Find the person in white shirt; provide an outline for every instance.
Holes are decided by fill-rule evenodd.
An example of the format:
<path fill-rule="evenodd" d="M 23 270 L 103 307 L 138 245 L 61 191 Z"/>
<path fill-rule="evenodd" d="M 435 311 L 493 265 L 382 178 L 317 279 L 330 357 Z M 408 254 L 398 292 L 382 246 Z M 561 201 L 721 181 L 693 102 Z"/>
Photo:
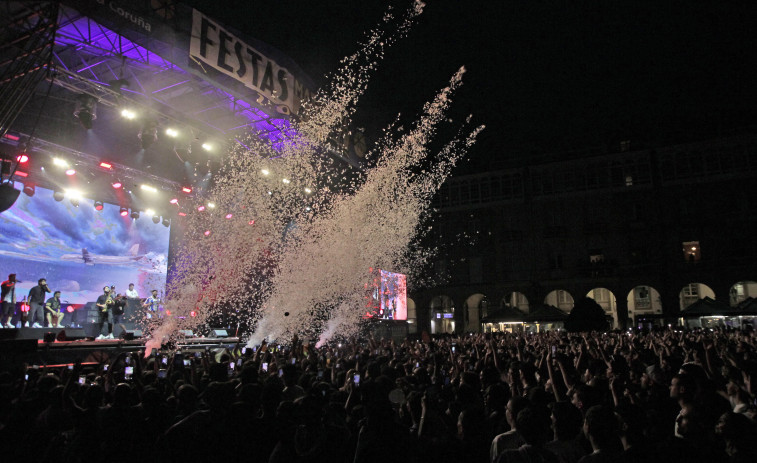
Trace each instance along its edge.
<path fill-rule="evenodd" d="M 137 291 L 134 288 L 134 283 L 130 283 L 126 292 L 126 297 L 130 299 L 139 299 L 139 295 Z"/>

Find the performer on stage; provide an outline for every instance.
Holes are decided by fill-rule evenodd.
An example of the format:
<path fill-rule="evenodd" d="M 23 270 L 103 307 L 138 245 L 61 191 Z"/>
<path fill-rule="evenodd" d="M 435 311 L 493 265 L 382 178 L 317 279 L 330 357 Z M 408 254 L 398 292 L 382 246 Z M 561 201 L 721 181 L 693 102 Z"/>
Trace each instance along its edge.
<path fill-rule="evenodd" d="M 1 283 L 0 299 L 2 302 L 2 312 L 0 315 L 0 328 L 15 328 L 11 324 L 11 320 L 15 311 L 16 303 L 15 285 L 16 283 L 16 274 L 8 274 L 8 280 Z M 6 318 L 5 324 L 2 324 L 2 317 Z"/>
<path fill-rule="evenodd" d="M 122 318 L 125 311 L 125 307 L 127 303 L 127 296 L 118 293 L 113 300 L 113 303 L 109 312 L 109 317 L 108 322 L 109 328 L 109 334 L 108 338 L 113 339 L 113 331 L 115 326 L 120 326 L 123 333 L 126 329 L 122 322 Z"/>
<path fill-rule="evenodd" d="M 63 328 L 62 321 L 64 317 L 64 313 L 61 309 L 61 303 L 60 299 L 61 291 L 55 291 L 52 297 L 48 299 L 45 305 L 46 318 L 48 323 L 49 327 Z M 52 317 L 56 317 L 57 319 L 53 325 Z"/>
<path fill-rule="evenodd" d="M 44 315 L 45 293 L 51 292 L 44 277 L 38 280 L 38 285 L 31 288 L 28 296 L 29 310 L 29 316 L 24 326 L 28 328 L 31 321 L 33 328 L 42 328 L 44 324 Z"/>
<path fill-rule="evenodd" d="M 99 340 L 108 338 L 109 339 L 113 339 L 112 330 L 112 326 L 109 327 L 109 335 L 105 337 L 102 333 L 102 328 L 106 320 L 109 320 L 109 310 L 113 304 L 113 300 L 110 294 L 110 287 L 106 285 L 103 289 L 103 294 L 99 296 L 96 302 L 96 305 L 99 309 L 99 318 L 97 324 L 99 328 L 97 339 Z"/>
<path fill-rule="evenodd" d="M 155 288 L 151 292 L 151 296 L 146 299 L 143 307 L 148 309 L 147 318 L 150 319 L 154 317 L 158 318 L 162 318 L 162 314 L 160 312 L 160 305 L 161 301 L 158 296 L 158 292 Z"/>
<path fill-rule="evenodd" d="M 135 287 L 134 283 L 130 283 L 126 292 L 126 297 L 130 299 L 136 299 L 140 298 L 138 293 L 135 289 Z"/>

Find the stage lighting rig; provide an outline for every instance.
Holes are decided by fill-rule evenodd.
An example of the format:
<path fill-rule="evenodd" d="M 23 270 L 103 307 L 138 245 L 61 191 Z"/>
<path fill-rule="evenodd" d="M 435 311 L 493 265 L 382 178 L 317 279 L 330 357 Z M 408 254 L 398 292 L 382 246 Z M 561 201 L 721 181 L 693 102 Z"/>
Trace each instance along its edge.
<path fill-rule="evenodd" d="M 23 191 L 27 196 L 32 197 L 33 197 L 36 191 L 36 188 L 34 184 L 25 184 L 23 190 Z"/>
<path fill-rule="evenodd" d="M 140 215 L 138 211 L 134 210 L 133 209 L 130 215 L 131 218 L 136 220 L 137 218 L 138 220 Z"/>
<path fill-rule="evenodd" d="M 96 109 L 97 99 L 91 95 L 85 94 L 80 94 L 76 99 L 76 104 L 74 112 L 74 117 L 79 121 L 83 128 L 88 130 L 92 128 L 92 122 L 97 119 Z"/>
<path fill-rule="evenodd" d="M 65 195 L 63 191 L 56 190 L 55 192 L 54 190 L 53 198 L 58 202 L 62 201 L 64 199 Z"/>
<path fill-rule="evenodd" d="M 153 223 L 156 224 L 160 223 L 161 219 L 160 220 L 160 216 L 154 215 L 152 218 Z"/>
<path fill-rule="evenodd" d="M 125 207 L 120 207 L 120 212 L 119 212 L 122 217 L 124 217 L 128 216 L 129 213 L 127 208 Z"/>
<path fill-rule="evenodd" d="M 102 201 L 95 201 L 94 203 L 94 207 L 96 211 L 102 211 L 104 207 L 104 205 Z"/>
<path fill-rule="evenodd" d="M 168 227 L 170 227 L 171 221 L 170 219 L 164 217 L 162 221 L 163 226 Z"/>
<path fill-rule="evenodd" d="M 141 142 L 142 149 L 147 149 L 157 140 L 158 136 L 157 137 L 158 123 L 153 119 L 148 119 L 144 121 L 141 131 L 138 135 Z"/>

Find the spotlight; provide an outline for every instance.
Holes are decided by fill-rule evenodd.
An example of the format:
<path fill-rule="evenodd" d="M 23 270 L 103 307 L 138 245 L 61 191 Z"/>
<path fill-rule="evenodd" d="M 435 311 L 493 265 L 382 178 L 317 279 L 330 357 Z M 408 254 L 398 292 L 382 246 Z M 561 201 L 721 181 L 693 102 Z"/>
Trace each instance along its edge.
<path fill-rule="evenodd" d="M 65 172 L 66 175 L 68 176 L 72 176 L 76 174 L 76 170 L 74 169 L 67 169 Z"/>
<path fill-rule="evenodd" d="M 174 138 L 178 136 L 179 135 L 178 131 L 172 128 L 167 128 L 165 132 L 167 136 Z"/>
<path fill-rule="evenodd" d="M 103 202 L 99 201 L 95 201 L 94 203 L 94 207 L 96 211 L 102 211 L 104 207 Z"/>
<path fill-rule="evenodd" d="M 227 219 L 231 219 L 233 216 L 233 214 L 231 213 L 228 214 L 224 217 Z"/>
<path fill-rule="evenodd" d="M 182 187 L 182 192 L 188 194 L 190 194 L 192 192 L 192 188 L 190 187 Z"/>
<path fill-rule="evenodd" d="M 285 184 L 287 184 L 291 183 L 289 179 L 285 178 L 283 180 L 282 178 L 282 182 Z"/>
<path fill-rule="evenodd" d="M 28 162 L 29 161 L 29 157 L 27 154 L 23 153 L 18 156 L 17 157 L 17 162 L 20 164 L 24 164 Z"/>
<path fill-rule="evenodd" d="M 97 99 L 90 95 L 82 94 L 77 97 L 75 106 L 74 117 L 78 119 L 83 128 L 88 130 L 92 128 L 92 122 L 97 119 L 96 108 Z"/>
<path fill-rule="evenodd" d="M 200 206 L 196 209 L 200 212 L 201 212 L 205 210 L 205 206 Z"/>
<path fill-rule="evenodd" d="M 216 205 L 212 202 L 208 202 L 207 205 L 207 207 L 212 209 L 216 207 Z"/>
<path fill-rule="evenodd" d="M 69 167 L 69 163 L 65 160 L 60 158 L 55 157 L 57 158 L 53 158 L 53 163 L 55 166 L 62 167 L 66 168 Z"/>
<path fill-rule="evenodd" d="M 155 215 L 155 211 L 152 209 L 146 209 L 145 211 L 146 215 L 151 216 Z"/>
<path fill-rule="evenodd" d="M 164 217 L 162 221 L 163 226 L 168 227 L 170 227 L 171 222 L 170 219 Z"/>
<path fill-rule="evenodd" d="M 23 190 L 23 191 L 27 196 L 32 197 L 34 196 L 36 190 L 35 185 L 31 184 L 25 184 Z"/>
<path fill-rule="evenodd" d="M 142 149 L 146 149 L 150 147 L 157 139 L 157 133 L 158 123 L 153 119 L 147 119 L 143 124 L 142 128 L 137 137 L 141 140 Z"/>
<path fill-rule="evenodd" d="M 120 189 L 122 187 L 122 183 L 119 181 L 115 181 L 112 183 L 112 187 L 115 189 Z"/>
<path fill-rule="evenodd" d="M 112 165 L 111 163 L 105 162 L 104 161 L 99 163 L 99 167 L 107 170 L 111 170 L 113 166 Z"/>
<path fill-rule="evenodd" d="M 65 196 L 66 196 L 70 199 L 80 200 L 82 198 L 82 194 L 79 190 L 73 189 L 66 189 L 65 192 Z"/>
<path fill-rule="evenodd" d="M 209 231 L 211 230 L 206 230 L 204 233 L 205 236 L 209 236 L 211 232 Z"/>
<path fill-rule="evenodd" d="M 133 120 L 136 116 L 136 113 L 133 111 L 128 109 L 124 109 L 121 111 L 121 115 L 125 118 L 129 120 Z"/>
<path fill-rule="evenodd" d="M 254 219 L 252 220 L 251 220 L 247 223 L 250 225 L 254 225 L 255 221 Z"/>
<path fill-rule="evenodd" d="M 156 224 L 160 223 L 161 220 L 159 216 L 155 215 L 152 218 L 153 223 Z"/>
<path fill-rule="evenodd" d="M 305 193 L 307 194 L 311 194 L 312 192 L 313 191 L 309 188 L 308 187 L 304 188 Z"/>
<path fill-rule="evenodd" d="M 139 187 L 143 190 L 153 193 L 157 192 L 157 190 L 156 188 L 149 185 L 143 184 Z"/>
<path fill-rule="evenodd" d="M 209 143 L 206 142 L 201 145 L 201 147 L 206 151 L 211 151 L 213 148 L 213 146 Z"/>
<path fill-rule="evenodd" d="M 56 201 L 60 202 L 61 201 L 64 199 L 65 195 L 62 191 L 55 191 L 53 196 L 55 200 Z"/>
<path fill-rule="evenodd" d="M 170 204 L 174 204 L 174 205 L 178 204 L 178 199 L 176 198 L 174 198 L 169 201 Z"/>
<path fill-rule="evenodd" d="M 126 217 L 129 213 L 127 208 L 125 207 L 121 207 L 120 210 L 120 214 L 122 217 Z"/>
<path fill-rule="evenodd" d="M 140 215 L 138 211 L 134 210 L 133 209 L 130 215 L 131 218 L 136 220 L 137 218 L 138 220 Z"/>
<path fill-rule="evenodd" d="M 262 174 L 266 176 L 269 175 L 270 171 L 266 169 L 262 169 L 261 172 Z"/>

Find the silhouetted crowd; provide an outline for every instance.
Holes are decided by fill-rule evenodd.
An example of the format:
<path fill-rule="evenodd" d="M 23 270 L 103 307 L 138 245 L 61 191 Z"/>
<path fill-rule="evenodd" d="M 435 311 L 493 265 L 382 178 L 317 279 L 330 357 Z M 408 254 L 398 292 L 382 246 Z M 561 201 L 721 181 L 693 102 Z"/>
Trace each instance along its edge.
<path fill-rule="evenodd" d="M 286 345 L 265 344 L 251 348 L 167 352 L 149 356 L 122 353 L 106 361 L 57 367 L 19 367 L 0 372 L 0 445 L 4 461 L 67 462 L 171 462 L 206 461 L 363 463 L 432 462 L 477 462 L 481 463 L 546 462 L 757 462 L 755 383 L 757 379 L 757 337 L 752 330 L 714 330 L 592 333 L 476 334 L 395 341 L 372 339 L 343 341 L 317 348 L 296 338 Z"/>

